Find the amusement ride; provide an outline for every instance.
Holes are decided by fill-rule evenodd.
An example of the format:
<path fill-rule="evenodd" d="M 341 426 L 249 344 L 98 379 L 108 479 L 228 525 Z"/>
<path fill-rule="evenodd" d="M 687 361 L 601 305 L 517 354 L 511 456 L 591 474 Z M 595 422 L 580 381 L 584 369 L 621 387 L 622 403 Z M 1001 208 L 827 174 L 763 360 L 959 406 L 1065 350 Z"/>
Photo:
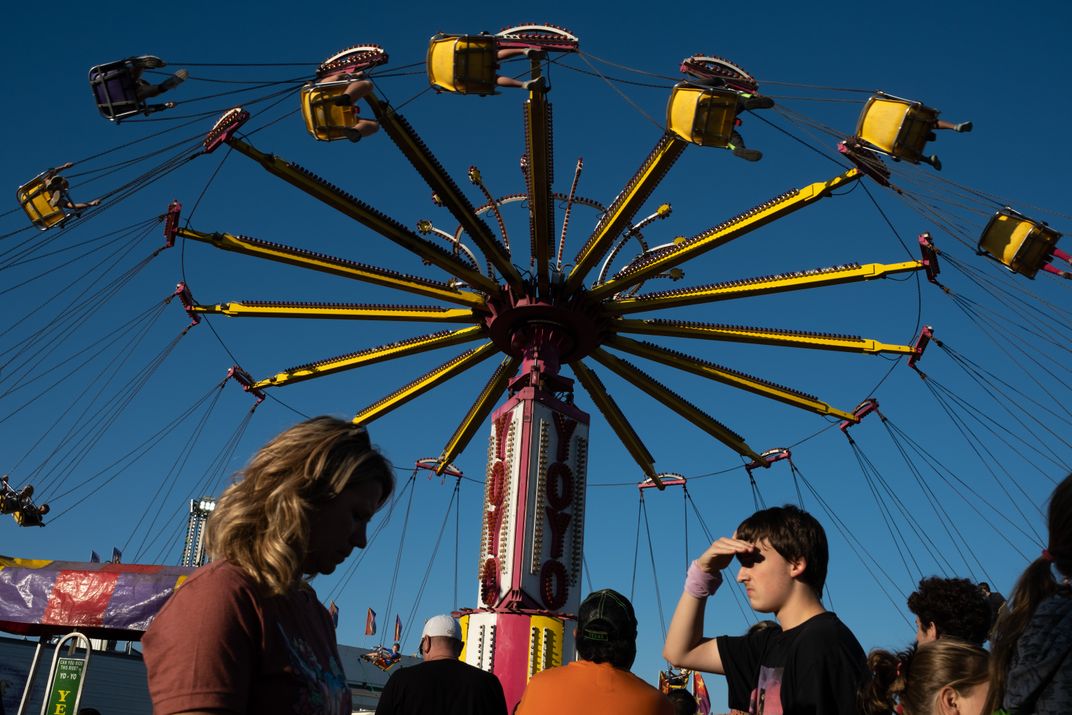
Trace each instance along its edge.
<path fill-rule="evenodd" d="M 725 313 L 759 296 L 800 296 L 855 283 L 860 297 L 883 279 L 912 279 L 945 296 L 1007 349 L 1009 359 L 1039 365 L 1031 379 L 1039 388 L 1058 377 L 1043 357 L 1005 339 L 1011 329 L 1025 331 L 1059 355 L 1068 351 L 1072 313 L 1019 290 L 1020 282 L 1067 280 L 1072 257 L 1059 247 L 1060 231 L 984 192 L 939 177 L 943 162 L 930 150 L 937 131 L 965 134 L 972 124 L 945 122 L 928 103 L 870 91 L 852 133 L 838 131 L 781 106 L 742 65 L 713 55 L 689 54 L 671 74 L 656 75 L 667 89 L 662 126 L 652 148 L 621 186 L 582 191 L 583 160 L 577 159 L 568 181 L 556 180 L 551 77 L 576 57 L 604 82 L 574 33 L 552 25 L 526 23 L 491 34 L 434 34 L 419 72 L 434 92 L 477 103 L 499 94 L 523 97 L 519 166 L 524 190 L 496 195 L 478 167 L 449 172 L 415 127 L 380 88 L 391 67 L 386 48 L 366 43 L 332 54 L 308 76 L 244 86 L 245 99 L 222 112 L 179 114 L 199 68 L 174 72 L 158 56 L 137 56 L 93 66 L 87 80 L 101 118 L 115 124 L 176 119 L 148 139 L 165 147 L 79 174 L 106 154 L 45 170 L 17 188 L 18 208 L 30 226 L 5 233 L 5 267 L 40 258 L 55 235 L 67 239 L 99 214 L 196 158 L 236 156 L 421 260 L 426 269 L 414 273 L 208 226 L 193 216 L 208 187 L 162 205 L 162 213 L 84 244 L 84 262 L 103 245 L 120 248 L 90 269 L 113 277 L 87 300 L 71 299 L 53 320 L 5 351 L 6 396 L 44 378 L 32 364 L 158 254 L 197 244 L 302 274 L 333 276 L 407 296 L 408 302 L 312 302 L 276 298 L 267 280 L 263 295 L 236 299 L 186 279 L 131 326 L 130 341 L 169 304 L 183 306 L 189 324 L 122 388 L 109 377 L 71 400 L 80 427 L 51 428 L 38 443 L 56 445 L 38 465 L 6 465 L 0 509 L 22 527 L 46 527 L 72 507 L 71 495 L 102 488 L 151 448 L 154 437 L 72 487 L 66 480 L 186 334 L 214 317 L 432 325 L 434 330 L 255 376 L 236 363 L 221 383 L 160 432 L 172 430 L 234 381 L 254 402 L 187 500 L 215 492 L 259 404 L 292 386 L 439 349 L 462 349 L 437 366 L 358 409 L 352 421 L 366 426 L 480 365 L 488 376 L 436 457 L 421 460 L 388 513 L 388 521 L 419 471 L 456 484 L 432 556 L 434 560 L 464 475 L 454 464 L 483 428 L 490 431 L 483 491 L 476 601 L 454 603 L 465 633 L 464 660 L 499 675 L 512 706 L 533 674 L 571 659 L 573 618 L 585 589 L 585 517 L 589 488 L 591 415 L 604 421 L 636 466 L 638 502 L 633 584 L 645 532 L 660 614 L 657 558 L 646 503 L 654 493 L 681 490 L 686 559 L 691 521 L 713 537 L 670 456 L 651 446 L 621 404 L 624 390 L 641 392 L 739 458 L 757 509 L 765 504 L 756 475 L 784 468 L 801 503 L 827 506 L 786 448 L 751 444 L 719 408 L 667 384 L 683 373 L 818 416 L 819 425 L 845 434 L 910 577 L 922 568 L 908 563 L 913 541 L 953 572 L 960 566 L 925 531 L 853 436 L 858 423 L 881 420 L 931 507 L 940 501 L 930 481 L 972 491 L 954 470 L 938 462 L 924 475 L 924 444 L 885 415 L 874 393 L 845 406 L 697 354 L 696 345 L 761 346 L 808 352 L 883 357 L 917 373 L 978 455 L 998 440 L 1051 479 L 1068 468 L 1068 451 L 1033 451 L 1028 435 L 1069 447 L 1056 423 L 1072 418 L 1063 405 L 1028 396 L 1032 406 L 999 415 L 963 399 L 923 371 L 933 351 L 942 350 L 985 390 L 1020 399 L 1022 386 L 942 342 L 942 327 L 920 323 L 911 336 L 843 334 L 838 326 L 758 325 L 695 318 Z M 932 226 L 900 244 L 910 255 L 889 256 L 711 282 L 693 260 L 861 187 L 873 201 L 868 184 L 900 197 Z M 654 197 L 682 155 L 708 152 L 728 162 L 763 160 L 748 140 L 774 116 L 829 144 L 821 148 L 839 169 L 682 235 L 664 239 L 674 209 Z M 429 189 L 439 218 L 405 222 L 271 149 L 270 140 L 253 135 L 297 113 L 312 141 L 359 144 L 390 141 Z M 176 499 L 171 481 L 209 422 L 206 411 L 135 529 L 151 529 Z M 826 513 L 871 576 L 898 589 L 837 516 Z M 140 172 L 89 202 L 77 178 L 106 179 L 137 166 Z M 945 282 L 953 271 L 1009 308 L 1001 315 Z M 150 231 L 163 231 L 163 243 L 142 263 L 114 272 Z M 990 474 L 1008 490 L 1010 504 L 985 507 L 1019 511 L 1024 491 L 999 463 Z M 944 530 L 961 562 L 986 569 L 961 532 Z M 8 396 L 5 420 L 32 403 Z M 164 135 L 187 126 L 199 135 L 173 142 Z M 1014 538 L 1017 545 L 1036 536 L 1025 524 Z M 282 101 L 298 103 L 279 118 L 271 112 Z M 404 550 L 400 540 L 388 611 Z"/>

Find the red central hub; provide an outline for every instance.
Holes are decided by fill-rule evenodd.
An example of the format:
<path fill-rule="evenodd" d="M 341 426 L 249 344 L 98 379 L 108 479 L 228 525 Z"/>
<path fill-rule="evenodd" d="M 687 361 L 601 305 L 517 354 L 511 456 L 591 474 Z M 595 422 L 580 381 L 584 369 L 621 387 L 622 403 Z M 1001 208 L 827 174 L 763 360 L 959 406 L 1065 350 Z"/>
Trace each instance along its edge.
<path fill-rule="evenodd" d="M 488 306 L 492 313 L 484 320 L 491 339 L 502 352 L 521 358 L 531 356 L 534 350 L 546 353 L 542 348 L 552 348 L 560 361 L 567 362 L 585 357 L 602 343 L 607 329 L 608 317 L 600 304 L 589 300 L 586 293 L 582 292 L 565 300 L 538 298 L 531 292 L 517 299 L 507 292 L 502 298 L 490 300 Z"/>

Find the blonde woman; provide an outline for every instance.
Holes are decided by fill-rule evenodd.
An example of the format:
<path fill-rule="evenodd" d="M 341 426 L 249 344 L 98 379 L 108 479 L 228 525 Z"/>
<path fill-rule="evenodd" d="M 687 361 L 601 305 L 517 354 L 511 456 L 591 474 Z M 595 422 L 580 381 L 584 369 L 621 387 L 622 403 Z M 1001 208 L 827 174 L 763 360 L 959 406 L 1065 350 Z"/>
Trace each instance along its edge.
<path fill-rule="evenodd" d="M 332 621 L 305 577 L 331 573 L 356 548 L 366 547 L 366 525 L 394 489 L 391 467 L 371 445 L 367 431 L 351 423 L 330 417 L 316 417 L 287 429 L 264 446 L 240 473 L 238 481 L 225 490 L 206 526 L 207 550 L 214 560 L 194 573 L 161 610 L 142 641 L 155 715 L 178 713 L 317 713 L 350 715 L 351 696 L 340 661 Z"/>
<path fill-rule="evenodd" d="M 898 654 L 883 650 L 872 651 L 868 657 L 869 679 L 860 691 L 860 711 L 868 715 L 982 715 L 989 690 L 989 654 L 979 646 L 952 638 L 940 638 Z"/>

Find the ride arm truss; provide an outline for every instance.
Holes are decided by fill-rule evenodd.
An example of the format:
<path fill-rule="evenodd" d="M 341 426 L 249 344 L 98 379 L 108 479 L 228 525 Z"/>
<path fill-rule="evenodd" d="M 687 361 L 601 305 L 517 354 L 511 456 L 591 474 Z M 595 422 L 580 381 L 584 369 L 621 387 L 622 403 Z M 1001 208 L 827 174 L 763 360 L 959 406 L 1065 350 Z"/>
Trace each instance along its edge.
<path fill-rule="evenodd" d="M 614 335 L 607 341 L 607 345 L 640 357 L 645 358 L 746 391 L 822 415 L 831 415 L 841 419 L 853 419 L 852 413 L 838 409 L 809 394 L 740 372 L 676 351 Z"/>
<path fill-rule="evenodd" d="M 528 170 L 526 174 L 527 192 L 529 201 L 531 254 L 536 262 L 538 294 L 547 297 L 549 290 L 550 274 L 549 265 L 554 246 L 553 230 L 554 226 L 554 206 L 552 193 L 553 173 L 552 138 L 552 119 L 551 106 L 542 87 L 534 87 L 524 107 L 525 146 Z"/>
<path fill-rule="evenodd" d="M 483 389 L 446 445 L 434 468 L 437 475 L 442 475 L 450 466 L 453 460 L 463 451 L 494 408 L 498 399 L 506 389 L 509 381 L 516 373 L 520 364 L 520 359 L 513 356 L 507 356 L 499 365 Z"/>
<path fill-rule="evenodd" d="M 253 384 L 254 388 L 277 387 L 397 358 L 473 341 L 485 337 L 482 326 L 471 326 L 453 331 L 442 331 L 379 346 L 341 356 L 294 367 Z"/>
<path fill-rule="evenodd" d="M 205 233 L 187 228 L 178 228 L 176 235 L 212 245 L 220 249 L 257 257 L 388 287 L 467 306 L 475 307 L 484 305 L 484 299 L 481 295 L 468 291 L 461 291 L 446 283 L 393 271 L 288 246 L 225 233 Z"/>
<path fill-rule="evenodd" d="M 370 94 L 366 100 L 383 129 L 447 208 L 485 256 L 513 289 L 520 290 L 522 279 L 504 246 L 495 238 L 487 224 L 477 215 L 471 203 L 407 120 L 387 103 Z"/>
<path fill-rule="evenodd" d="M 607 352 L 601 348 L 597 348 L 591 355 L 596 360 L 631 384 L 642 390 L 738 453 L 753 460 L 758 460 L 761 456 L 745 443 L 743 438 L 629 362 Z"/>
<path fill-rule="evenodd" d="M 447 308 L 436 306 L 424 306 L 298 302 L 256 301 L 231 301 L 214 305 L 187 305 L 188 313 L 217 314 L 235 317 L 303 318 L 458 323 L 476 323 L 482 320 L 472 310 L 463 308 Z"/>
<path fill-rule="evenodd" d="M 654 459 L 634 429 L 595 372 L 579 361 L 569 363 L 572 370 L 594 403 L 607 420 L 617 436 L 648 479 L 652 480 L 659 488 L 663 488 L 659 477 L 654 468 Z"/>
<path fill-rule="evenodd" d="M 608 297 L 659 274 L 663 273 L 696 256 L 715 248 L 830 195 L 833 190 L 862 177 L 860 170 L 854 168 L 827 181 L 814 183 L 799 189 L 789 191 L 662 251 L 656 252 L 638 261 L 613 278 L 590 289 L 591 295 L 598 300 Z"/>
<path fill-rule="evenodd" d="M 785 329 L 731 325 L 662 319 L 632 319 L 620 318 L 614 321 L 613 328 L 617 333 L 624 333 L 760 344 L 785 347 L 805 348 L 871 354 L 914 354 L 916 349 L 911 346 L 883 343 L 872 339 L 849 335 L 800 331 Z"/>
<path fill-rule="evenodd" d="M 421 376 L 362 410 L 355 415 L 353 422 L 359 425 L 367 424 L 489 358 L 498 351 L 493 342 L 487 342 L 460 355 Z"/>
<path fill-rule="evenodd" d="M 892 264 L 848 264 L 825 268 L 737 280 L 697 287 L 649 293 L 605 303 L 608 310 L 622 314 L 753 296 L 870 280 L 908 271 L 922 270 L 926 267 L 922 261 L 906 261 Z"/>
<path fill-rule="evenodd" d="M 610 248 L 617 237 L 632 224 L 632 219 L 680 155 L 688 143 L 668 132 L 664 134 L 633 177 L 611 205 L 575 259 L 573 268 L 566 279 L 566 291 L 571 292 L 579 287 L 588 273 Z"/>
<path fill-rule="evenodd" d="M 498 286 L 494 280 L 460 261 L 449 252 L 437 245 L 425 240 L 399 222 L 347 193 L 300 166 L 286 161 L 277 156 L 265 153 L 238 139 L 232 138 L 226 142 L 234 149 L 258 162 L 271 173 L 417 255 L 424 261 L 440 268 L 474 288 L 492 294 L 498 293 Z"/>

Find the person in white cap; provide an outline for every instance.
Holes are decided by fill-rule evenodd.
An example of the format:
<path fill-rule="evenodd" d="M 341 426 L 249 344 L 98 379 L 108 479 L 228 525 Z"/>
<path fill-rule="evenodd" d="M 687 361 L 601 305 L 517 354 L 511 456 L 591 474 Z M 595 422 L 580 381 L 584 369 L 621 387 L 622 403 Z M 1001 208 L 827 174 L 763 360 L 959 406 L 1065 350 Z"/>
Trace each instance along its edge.
<path fill-rule="evenodd" d="M 443 715 L 506 715 L 506 701 L 501 684 L 496 676 L 458 660 L 463 645 L 460 628 L 456 620 L 449 615 L 436 615 L 427 621 L 422 632 L 420 646 L 423 662 L 415 666 L 400 669 L 393 674 L 385 686 L 376 710 L 377 715 L 414 715 L 433 712 Z"/>

